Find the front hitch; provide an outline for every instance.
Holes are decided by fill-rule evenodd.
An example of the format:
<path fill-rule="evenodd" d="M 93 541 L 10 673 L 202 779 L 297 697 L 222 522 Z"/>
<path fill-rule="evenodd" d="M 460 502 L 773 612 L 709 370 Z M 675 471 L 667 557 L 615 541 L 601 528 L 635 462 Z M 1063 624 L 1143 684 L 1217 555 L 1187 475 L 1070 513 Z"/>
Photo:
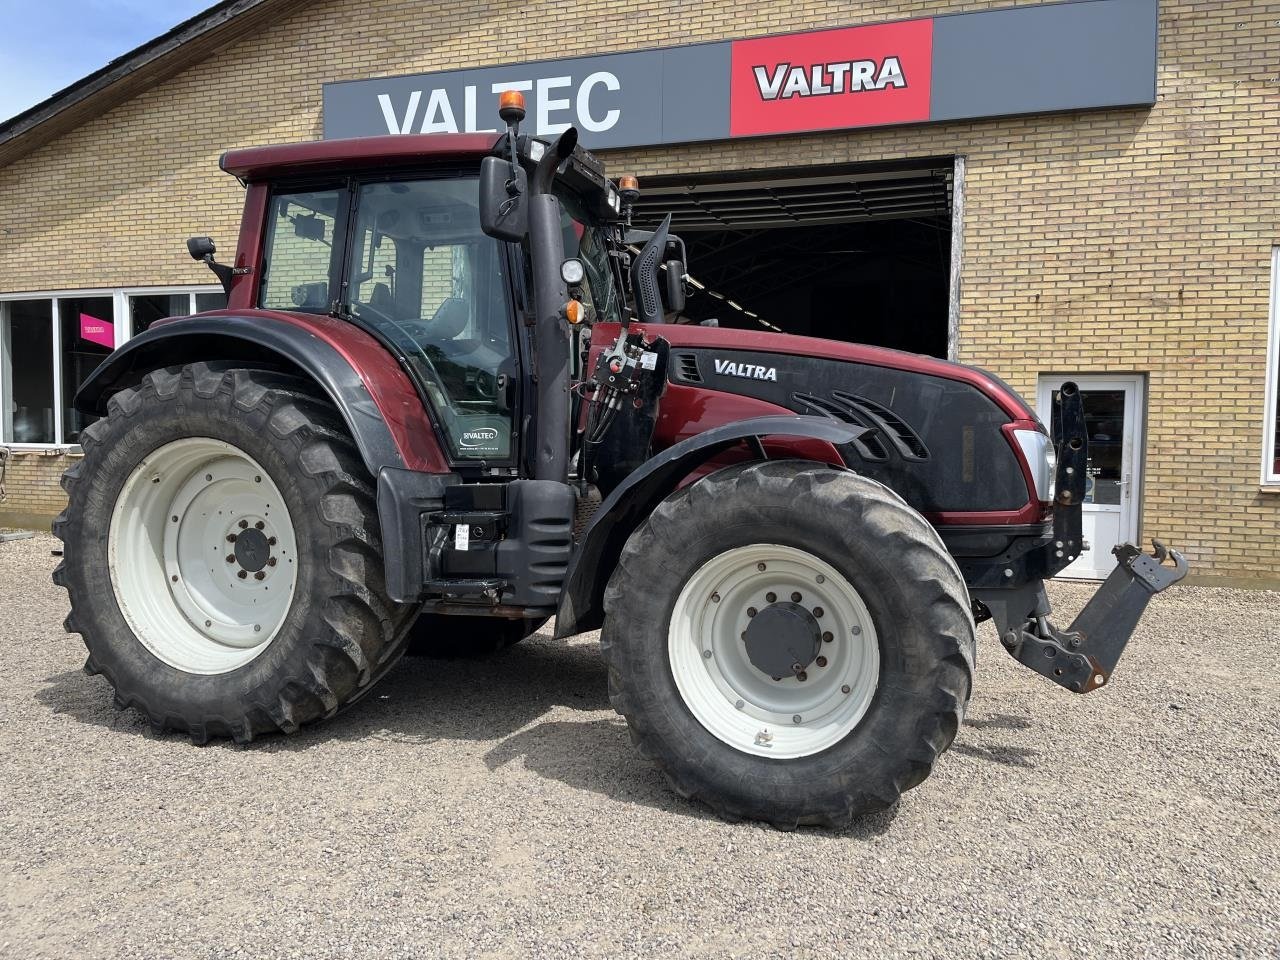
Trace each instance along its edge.
<path fill-rule="evenodd" d="M 1088 438 L 1081 392 L 1075 383 L 1065 383 L 1055 396 L 1052 419 L 1057 458 L 1052 533 L 1038 540 L 1027 539 L 997 558 L 960 560 L 978 610 L 994 618 L 1004 646 L 1019 662 L 1073 692 L 1086 693 L 1107 684 L 1151 597 L 1186 577 L 1189 568 L 1185 558 L 1154 540 L 1154 555 L 1146 555 L 1133 544 L 1121 544 L 1112 551 L 1119 563 L 1067 631 L 1060 630 L 1049 621 L 1050 607 L 1043 583 L 1070 565 L 1087 546 L 1083 538 L 1082 517 L 1088 467 Z"/>
<path fill-rule="evenodd" d="M 1147 555 L 1132 544 L 1123 544 L 1112 550 L 1119 563 L 1095 595 L 1065 631 L 1059 630 L 1044 615 L 1028 622 L 1021 630 L 1008 629 L 1001 641 L 1019 662 L 1073 692 L 1086 693 L 1103 686 L 1110 678 L 1151 598 L 1184 578 L 1188 571 L 1188 562 L 1175 550 L 1170 550 L 1154 539 L 1154 555 Z M 1166 565 L 1165 559 L 1172 559 L 1173 566 Z"/>

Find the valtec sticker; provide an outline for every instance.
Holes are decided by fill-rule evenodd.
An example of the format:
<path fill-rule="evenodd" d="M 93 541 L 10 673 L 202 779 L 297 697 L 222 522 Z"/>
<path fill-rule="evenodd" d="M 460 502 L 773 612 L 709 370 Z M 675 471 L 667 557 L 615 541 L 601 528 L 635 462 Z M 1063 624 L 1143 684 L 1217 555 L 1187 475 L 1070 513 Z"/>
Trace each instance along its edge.
<path fill-rule="evenodd" d="M 501 432 L 495 427 L 474 427 L 464 430 L 459 439 L 459 445 L 464 452 L 496 454 L 501 452 Z"/>

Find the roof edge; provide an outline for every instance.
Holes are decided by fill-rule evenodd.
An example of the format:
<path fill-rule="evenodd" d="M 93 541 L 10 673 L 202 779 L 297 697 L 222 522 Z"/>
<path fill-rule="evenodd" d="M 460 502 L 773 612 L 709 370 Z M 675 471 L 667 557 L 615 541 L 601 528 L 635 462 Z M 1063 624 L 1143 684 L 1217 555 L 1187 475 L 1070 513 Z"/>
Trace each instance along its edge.
<path fill-rule="evenodd" d="M 245 31 L 233 29 L 233 23 L 253 11 L 263 14 L 274 8 L 300 5 L 306 0 L 223 0 L 157 37 L 124 54 L 23 112 L 0 124 L 0 167 L 4 167 L 80 124 L 91 116 L 100 115 L 187 68 L 237 39 Z M 180 49 L 200 39 L 206 40 L 197 59 L 185 64 L 177 56 Z"/>

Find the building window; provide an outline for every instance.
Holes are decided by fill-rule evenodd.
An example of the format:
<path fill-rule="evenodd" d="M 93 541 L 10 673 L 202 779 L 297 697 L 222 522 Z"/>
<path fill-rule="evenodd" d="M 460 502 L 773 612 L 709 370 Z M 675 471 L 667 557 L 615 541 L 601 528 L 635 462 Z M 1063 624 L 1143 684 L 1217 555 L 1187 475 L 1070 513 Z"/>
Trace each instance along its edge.
<path fill-rule="evenodd" d="M 1273 249 L 1270 311 L 1269 342 L 1267 366 L 1266 397 L 1262 483 L 1269 485 L 1280 485 L 1280 246 Z"/>
<path fill-rule="evenodd" d="M 2 411 L 0 418 L 0 439 L 15 443 L 50 444 L 55 442 L 55 403 L 52 305 L 50 300 L 15 300 L 0 304 L 0 383 L 4 387 Z"/>
<path fill-rule="evenodd" d="M 0 444 L 47 446 L 77 445 L 82 430 L 94 420 L 74 410 L 74 394 L 107 354 L 130 337 L 145 330 L 158 319 L 226 307 L 226 296 L 217 288 L 155 289 L 135 290 L 100 290 L 34 295 L 0 295 Z"/>

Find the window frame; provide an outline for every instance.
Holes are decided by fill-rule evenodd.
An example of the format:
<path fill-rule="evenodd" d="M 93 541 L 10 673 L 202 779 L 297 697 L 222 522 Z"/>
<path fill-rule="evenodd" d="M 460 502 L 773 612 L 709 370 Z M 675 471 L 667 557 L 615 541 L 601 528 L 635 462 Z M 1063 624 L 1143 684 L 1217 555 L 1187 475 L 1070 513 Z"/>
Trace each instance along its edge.
<path fill-rule="evenodd" d="M 1275 463 L 1280 451 L 1276 440 L 1277 418 L 1277 405 L 1280 401 L 1280 245 L 1272 248 L 1271 281 L 1269 304 L 1268 347 L 1261 472 L 1261 482 L 1264 487 L 1280 488 L 1280 471 L 1275 470 Z"/>
<path fill-rule="evenodd" d="M 170 296 L 187 294 L 189 312 L 195 313 L 197 295 L 223 292 L 221 285 L 199 284 L 85 288 L 8 292 L 0 293 L 0 330 L 8 330 L 9 303 L 17 301 L 48 301 L 50 305 L 52 382 L 54 417 L 54 442 L 20 443 L 11 440 L 12 424 L 8 417 L 0 415 L 0 445 L 18 451 L 40 451 L 63 452 L 79 450 L 79 444 L 65 442 L 65 420 L 62 401 L 63 382 L 62 371 L 62 335 L 60 319 L 60 304 L 62 300 L 95 297 L 112 299 L 113 323 L 117 335 L 116 350 L 134 337 L 128 297 L 161 295 Z M 0 403 L 4 402 L 13 360 L 8 338 L 0 336 Z"/>

